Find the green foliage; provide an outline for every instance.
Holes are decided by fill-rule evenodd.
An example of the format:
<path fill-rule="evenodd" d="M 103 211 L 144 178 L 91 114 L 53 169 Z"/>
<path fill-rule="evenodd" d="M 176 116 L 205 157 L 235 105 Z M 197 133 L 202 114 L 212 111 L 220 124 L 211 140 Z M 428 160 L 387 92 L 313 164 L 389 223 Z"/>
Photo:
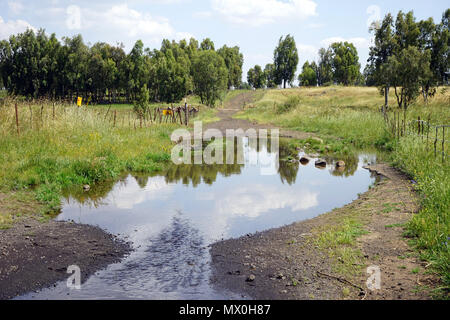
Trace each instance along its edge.
<path fill-rule="evenodd" d="M 287 101 L 280 105 L 278 105 L 277 109 L 279 113 L 284 113 L 288 112 L 297 107 L 300 103 L 300 98 L 297 96 L 292 96 L 288 98 Z"/>
<path fill-rule="evenodd" d="M 145 114 L 146 111 L 148 106 L 150 94 L 146 84 L 144 84 L 144 85 L 141 89 L 139 94 L 134 104 L 134 108 L 133 108 L 135 112 L 141 115 Z"/>
<path fill-rule="evenodd" d="M 388 74 L 390 75 L 391 84 L 394 88 L 399 108 L 406 110 L 410 104 L 416 100 L 420 93 L 419 91 L 421 82 L 429 77 L 430 71 L 429 63 L 430 59 L 430 52 L 428 51 L 422 53 L 415 47 L 411 46 L 402 50 L 398 55 L 389 57 L 387 65 Z"/>
<path fill-rule="evenodd" d="M 308 61 L 307 60 L 303 66 L 302 71 L 298 78 L 300 85 L 305 86 L 316 86 L 317 84 L 317 76 L 316 72 L 317 68 L 315 62 L 314 62 L 310 65 Z"/>
<path fill-rule="evenodd" d="M 248 70 L 247 79 L 249 85 L 256 89 L 264 88 L 266 84 L 266 75 L 265 73 L 259 65 L 255 65 L 255 67 Z"/>
<path fill-rule="evenodd" d="M 318 78 L 318 83 L 320 86 L 324 86 L 332 84 L 333 76 L 332 53 L 331 49 L 327 49 L 321 48 L 319 51 L 319 57 L 318 70 L 316 71 Z"/>
<path fill-rule="evenodd" d="M 202 103 L 210 106 L 214 106 L 216 101 L 227 88 L 228 72 L 224 60 L 217 52 L 210 50 L 205 50 L 199 52 L 195 58 L 193 64 L 193 78 L 195 90 L 195 93 L 200 96 Z"/>
<path fill-rule="evenodd" d="M 265 65 L 264 71 L 266 78 L 266 84 L 268 88 L 274 88 L 277 86 L 275 78 L 275 68 L 274 64 L 269 64 L 271 63 Z"/>
<path fill-rule="evenodd" d="M 0 84 L 4 85 L 10 94 L 36 98 L 41 97 L 60 98 L 75 101 L 78 96 L 82 97 L 84 102 L 92 103 L 130 103 L 138 100 L 142 89 L 146 84 L 150 97 L 150 101 L 159 102 L 176 103 L 193 92 L 194 88 L 192 63 L 201 51 L 214 51 L 214 44 L 210 39 L 206 39 L 199 45 L 197 40 L 191 38 L 188 44 L 185 39 L 178 42 L 163 39 L 160 50 L 147 50 L 139 39 L 128 54 L 124 52 L 123 45 L 114 46 L 101 42 L 88 47 L 81 36 L 65 37 L 61 43 L 54 34 L 48 37 L 43 29 L 35 33 L 32 29 L 25 32 L 14 36 L 7 40 L 0 41 Z M 239 87 L 242 76 L 243 55 L 239 51 L 239 47 L 231 47 L 223 46 L 218 52 L 224 61 L 227 70 L 226 81 L 228 88 Z"/>
<path fill-rule="evenodd" d="M 450 227 L 450 168 L 448 161 L 444 162 L 436 159 L 430 147 L 428 151 L 425 146 L 414 137 L 408 137 L 401 140 L 392 155 L 395 165 L 411 175 L 412 179 L 418 182 L 416 188 L 421 195 L 422 203 L 422 209 L 418 214 L 413 216 L 412 220 L 407 224 L 408 235 L 413 238 L 415 246 L 420 250 L 422 258 L 431 262 L 433 268 L 441 274 L 443 282 L 446 286 L 450 286 L 450 247 L 449 243 Z"/>
<path fill-rule="evenodd" d="M 284 39 L 281 37 L 277 46 L 274 52 L 274 68 L 275 82 L 278 86 L 282 84 L 285 89 L 287 84 L 293 82 L 299 59 L 298 55 L 298 51 L 293 36 L 287 35 Z"/>
<path fill-rule="evenodd" d="M 354 85 L 359 76 L 360 72 L 360 65 L 358 61 L 359 60 L 357 51 L 355 47 L 352 43 L 344 42 L 345 43 L 340 42 L 338 43 L 333 43 L 331 47 L 333 54 L 333 59 L 332 61 L 334 73 L 334 77 L 335 81 L 339 84 L 347 85 Z"/>
<path fill-rule="evenodd" d="M 244 60 L 243 55 L 239 50 L 241 50 L 237 46 L 230 48 L 225 45 L 221 48 L 217 52 L 221 55 L 225 62 L 228 72 L 228 89 L 233 87 L 238 89 L 241 83 L 242 72 L 242 68 Z"/>
<path fill-rule="evenodd" d="M 449 36 L 448 19 L 445 18 L 449 11 L 444 12 L 441 24 L 435 24 L 432 18 L 417 22 L 412 11 L 405 14 L 401 10 L 397 15 L 395 22 L 391 14 L 387 14 L 380 25 L 373 23 L 371 30 L 374 34 L 374 45 L 370 49 L 366 80 L 380 87 L 380 92 L 385 95 L 385 105 L 388 106 L 388 93 L 391 86 L 397 87 L 408 86 L 407 92 L 399 93 L 397 103 L 404 109 L 419 95 L 415 92 L 421 90 L 425 102 L 436 93 L 436 87 L 444 82 L 449 65 Z M 404 67 L 411 73 L 408 80 L 401 76 L 397 76 L 396 71 L 403 70 Z M 418 63 L 422 69 L 420 73 L 414 70 Z M 413 52 L 413 48 L 417 49 L 419 53 Z"/>

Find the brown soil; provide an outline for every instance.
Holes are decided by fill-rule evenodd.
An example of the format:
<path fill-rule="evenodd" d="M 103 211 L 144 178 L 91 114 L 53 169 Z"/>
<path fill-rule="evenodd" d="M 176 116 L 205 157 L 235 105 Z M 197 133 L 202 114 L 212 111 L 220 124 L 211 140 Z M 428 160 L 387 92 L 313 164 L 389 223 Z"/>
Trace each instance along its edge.
<path fill-rule="evenodd" d="M 350 204 L 313 219 L 292 224 L 284 227 L 216 243 L 211 246 L 213 273 L 211 280 L 217 287 L 233 291 L 247 298 L 258 299 L 378 299 L 386 300 L 407 299 L 430 299 L 430 288 L 436 287 L 437 278 L 426 273 L 427 266 L 417 258 L 416 254 L 410 249 L 404 236 L 402 226 L 419 209 L 417 195 L 413 192 L 411 183 L 407 177 L 385 164 L 379 164 L 366 168 L 385 178 L 374 187 Z M 340 262 L 332 257 L 329 250 L 319 249 L 315 240 L 322 230 L 338 224 L 347 217 L 358 217 L 367 233 L 357 239 L 353 249 L 361 251 L 361 259 L 355 272 L 341 273 L 336 267 Z M 243 101 L 250 101 L 251 95 L 240 95 L 230 101 L 229 105 L 219 113 L 220 121 L 209 125 L 212 128 L 219 128 L 224 131 L 229 128 L 268 127 L 241 120 L 232 119 L 232 115 L 243 105 Z M 381 290 L 370 291 L 365 284 L 369 276 L 366 268 L 373 265 L 379 266 L 381 273 Z M 306 137 L 305 133 L 296 133 L 295 137 L 301 136 Z M 289 136 L 291 132 L 281 131 Z"/>
<path fill-rule="evenodd" d="M 68 267 L 72 265 L 79 265 L 81 272 L 81 282 L 87 280 L 88 276 L 112 263 L 117 262 L 130 251 L 129 244 L 119 241 L 113 236 L 96 227 L 66 222 L 50 221 L 46 223 L 42 223 L 33 218 L 24 218 L 14 223 L 10 229 L 0 230 L 0 300 L 13 298 L 19 295 L 53 285 L 59 281 L 67 279 L 70 275 L 66 273 Z"/>

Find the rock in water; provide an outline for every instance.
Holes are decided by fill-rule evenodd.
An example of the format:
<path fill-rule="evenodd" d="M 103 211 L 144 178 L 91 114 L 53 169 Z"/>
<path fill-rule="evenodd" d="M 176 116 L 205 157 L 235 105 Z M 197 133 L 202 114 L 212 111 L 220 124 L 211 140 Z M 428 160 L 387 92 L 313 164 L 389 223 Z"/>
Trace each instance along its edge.
<path fill-rule="evenodd" d="M 345 165 L 346 165 L 344 161 L 338 161 L 336 164 L 337 167 L 345 167 Z"/>
<path fill-rule="evenodd" d="M 303 156 L 302 158 L 301 156 L 300 163 L 302 163 L 304 165 L 308 164 L 310 162 L 310 158 L 309 158 L 305 156 Z"/>
<path fill-rule="evenodd" d="M 320 167 L 325 167 L 327 163 L 326 162 L 326 161 L 322 159 L 318 159 L 315 163 L 315 166 Z"/>
<path fill-rule="evenodd" d="M 88 185 L 84 185 L 83 188 L 84 191 L 89 191 L 90 190 L 90 186 Z"/>

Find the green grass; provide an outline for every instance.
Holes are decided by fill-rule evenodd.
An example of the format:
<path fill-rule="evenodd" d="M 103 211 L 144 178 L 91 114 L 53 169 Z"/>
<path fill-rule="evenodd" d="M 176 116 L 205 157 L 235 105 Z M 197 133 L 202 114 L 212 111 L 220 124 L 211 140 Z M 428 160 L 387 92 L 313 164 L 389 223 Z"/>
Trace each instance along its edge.
<path fill-rule="evenodd" d="M 449 157 L 444 161 L 434 155 L 431 138 L 427 148 L 421 138 L 410 135 L 397 141 L 387 127 L 379 110 L 384 103 L 383 98 L 375 88 L 337 87 L 276 90 L 268 90 L 253 106 L 238 114 L 236 117 L 264 123 L 272 123 L 288 129 L 317 133 L 325 143 L 316 142 L 311 139 L 303 141 L 310 149 L 325 153 L 349 154 L 358 149 L 375 149 L 380 158 L 391 163 L 417 181 L 416 189 L 421 197 L 421 211 L 405 226 L 406 234 L 423 259 L 429 262 L 447 288 L 450 284 L 450 172 Z M 439 88 L 436 96 L 426 103 L 420 98 L 409 109 L 406 115 L 407 121 L 421 119 L 429 120 L 434 124 L 450 124 L 450 94 L 448 88 Z M 330 241 L 335 241 L 347 233 L 333 230 L 328 236 Z M 386 204 L 383 213 L 389 213 L 398 211 L 397 204 Z M 391 93 L 390 99 L 391 109 L 396 110 L 396 97 Z M 450 153 L 449 142 L 444 149 L 438 144 L 438 152 Z M 450 135 L 448 130 L 446 136 Z"/>
<path fill-rule="evenodd" d="M 328 225 L 322 226 L 317 232 L 317 236 L 314 241 L 317 246 L 322 250 L 325 250 L 334 262 L 333 267 L 335 272 L 346 275 L 347 274 L 355 275 L 360 269 L 361 267 L 359 263 L 362 258 L 362 254 L 356 245 L 356 240 L 358 237 L 367 233 L 363 226 L 361 218 L 357 213 L 353 212 L 341 221 Z"/>
<path fill-rule="evenodd" d="M 115 128 L 110 118 L 106 118 L 94 109 L 60 105 L 55 106 L 54 118 L 52 104 L 32 105 L 19 104 L 19 118 L 20 136 L 16 133 L 14 104 L 6 102 L 0 109 L 0 133 L 2 137 L 0 141 L 0 193 L 7 194 L 11 192 L 27 192 L 32 194 L 37 202 L 42 205 L 38 212 L 47 215 L 59 210 L 61 196 L 64 190 L 80 187 L 85 184 L 90 185 L 117 178 L 123 171 L 145 172 L 149 173 L 164 170 L 170 159 L 171 142 L 170 135 L 176 125 L 168 124 L 156 125 L 147 123 L 140 128 L 139 122 L 133 114 L 125 113 L 118 113 Z M 11 222 L 12 218 L 23 211 L 19 203 L 15 208 L 0 207 L 0 223 L 4 226 Z"/>

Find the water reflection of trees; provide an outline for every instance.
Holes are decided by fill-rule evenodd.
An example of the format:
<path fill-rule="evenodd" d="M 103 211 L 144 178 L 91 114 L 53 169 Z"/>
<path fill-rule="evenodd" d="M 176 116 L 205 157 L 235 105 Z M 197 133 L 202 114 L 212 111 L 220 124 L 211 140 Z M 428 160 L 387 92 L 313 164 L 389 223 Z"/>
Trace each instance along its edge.
<path fill-rule="evenodd" d="M 234 174 L 240 174 L 242 169 L 243 165 L 236 164 L 232 165 L 224 165 L 214 164 L 212 165 L 182 165 L 172 166 L 166 171 L 165 176 L 166 182 L 170 183 L 177 182 L 181 181 L 183 184 L 188 185 L 192 182 L 192 185 L 195 187 L 199 185 L 202 181 L 206 184 L 211 185 L 216 181 L 219 173 L 226 177 L 230 176 Z"/>
<path fill-rule="evenodd" d="M 358 168 L 359 161 L 359 157 L 355 155 L 348 155 L 337 159 L 329 158 L 325 158 L 328 164 L 331 164 L 330 174 L 334 176 L 349 177 L 354 175 Z M 341 160 L 345 162 L 345 166 L 343 167 L 338 167 L 337 168 L 336 163 Z"/>
<path fill-rule="evenodd" d="M 146 174 L 132 174 L 138 184 L 142 189 L 147 186 L 150 178 L 158 176 L 163 176 L 166 183 L 181 183 L 195 187 L 203 183 L 210 185 L 215 183 L 219 174 L 225 177 L 241 174 L 244 164 L 227 164 L 197 165 L 192 164 L 188 165 L 183 164 L 181 165 L 172 165 L 163 173 L 158 172 L 150 175 Z M 300 164 L 298 160 L 298 152 L 293 142 L 287 139 L 280 139 L 279 144 L 279 160 L 278 173 L 282 182 L 292 186 L 296 182 Z M 103 201 L 117 183 L 117 181 L 107 181 L 92 188 L 91 192 L 83 192 L 80 188 L 76 190 L 69 190 L 66 195 L 83 204 L 97 207 L 104 204 Z M 354 175 L 358 168 L 359 157 L 354 155 L 352 156 L 347 156 L 337 159 L 325 157 L 331 175 L 336 176 L 348 177 Z M 256 147 L 246 144 L 251 151 L 265 152 L 271 148 L 270 139 L 259 141 Z M 336 162 L 341 159 L 346 163 L 345 167 L 336 167 Z M 118 183 L 126 186 L 126 176 L 123 176 Z M 235 142 L 235 163 L 237 162 L 237 149 L 238 143 Z"/>

